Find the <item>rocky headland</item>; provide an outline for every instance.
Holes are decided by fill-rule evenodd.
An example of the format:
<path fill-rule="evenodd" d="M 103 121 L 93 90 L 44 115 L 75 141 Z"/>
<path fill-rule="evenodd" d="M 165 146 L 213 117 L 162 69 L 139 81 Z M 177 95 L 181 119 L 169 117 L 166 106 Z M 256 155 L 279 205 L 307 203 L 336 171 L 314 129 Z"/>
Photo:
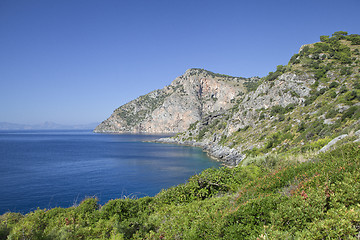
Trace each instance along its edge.
<path fill-rule="evenodd" d="M 177 133 L 172 138 L 159 139 L 157 142 L 179 144 L 200 147 L 211 156 L 230 166 L 236 166 L 248 156 L 266 155 L 272 153 L 318 151 L 329 144 L 359 139 L 353 134 L 359 130 L 360 104 L 360 77 L 359 73 L 360 46 L 352 36 L 335 35 L 330 38 L 321 37 L 321 42 L 301 46 L 299 52 L 293 55 L 287 65 L 278 65 L 275 72 L 271 72 L 265 77 L 243 78 L 214 73 L 203 69 L 190 69 L 173 81 L 170 85 L 140 97 L 116 109 L 109 118 L 96 127 L 95 132 L 129 133 Z"/>
<path fill-rule="evenodd" d="M 185 131 L 193 123 L 201 119 L 208 114 L 215 111 L 226 110 L 234 106 L 236 98 L 243 95 L 248 91 L 247 84 L 255 83 L 260 79 L 255 77 L 251 78 L 233 77 L 215 73 L 201 69 L 189 69 L 183 75 L 176 78 L 170 85 L 140 97 L 116 109 L 110 117 L 95 128 L 94 132 L 105 133 L 174 133 Z"/>

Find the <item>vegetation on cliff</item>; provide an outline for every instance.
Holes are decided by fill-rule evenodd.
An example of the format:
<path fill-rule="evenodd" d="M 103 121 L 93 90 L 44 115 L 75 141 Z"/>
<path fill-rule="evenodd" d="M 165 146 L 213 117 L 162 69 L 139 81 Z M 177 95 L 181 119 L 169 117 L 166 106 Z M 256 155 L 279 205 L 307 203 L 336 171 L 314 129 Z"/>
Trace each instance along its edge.
<path fill-rule="evenodd" d="M 345 32 L 335 32 L 332 37 L 321 35 L 321 42 L 304 46 L 290 60 L 286 66 L 278 66 L 276 70 L 260 80 L 250 82 L 246 94 L 236 96 L 232 109 L 217 113 L 193 123 L 186 132 L 179 134 L 174 138 L 180 141 L 211 143 L 240 150 L 248 156 L 235 168 L 208 169 L 190 178 L 186 183 L 164 190 L 155 196 L 136 199 L 115 199 L 100 207 L 96 199 L 91 198 L 72 208 L 39 209 L 28 214 L 8 213 L 0 216 L 0 239 L 226 239 L 358 239 L 360 235 L 360 132 L 360 44 L 360 36 L 355 34 L 349 35 Z"/>
<path fill-rule="evenodd" d="M 310 150 L 319 150 L 331 140 L 338 136 L 359 130 L 360 104 L 360 46 L 358 40 L 360 36 L 355 34 L 349 35 L 345 32 L 335 32 L 332 37 L 321 36 L 322 42 L 306 45 L 301 48 L 299 53 L 294 55 L 286 66 L 279 65 L 276 71 L 261 79 L 251 92 L 237 99 L 234 106 L 231 110 L 218 115 L 218 117 L 196 122 L 185 132 L 176 136 L 179 142 L 210 142 L 236 149 L 249 155 L 259 155 L 271 152 L 306 152 Z"/>

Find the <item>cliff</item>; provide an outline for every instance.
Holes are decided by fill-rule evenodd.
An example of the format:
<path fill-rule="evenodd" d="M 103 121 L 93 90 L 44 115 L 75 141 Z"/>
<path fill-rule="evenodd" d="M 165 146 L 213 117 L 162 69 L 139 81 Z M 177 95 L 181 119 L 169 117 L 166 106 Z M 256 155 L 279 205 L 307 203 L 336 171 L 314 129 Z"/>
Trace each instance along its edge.
<path fill-rule="evenodd" d="M 341 32 L 330 37 L 322 36 L 320 42 L 301 46 L 299 52 L 293 55 L 287 65 L 278 65 L 275 72 L 270 72 L 266 77 L 245 79 L 216 74 L 200 69 L 191 69 L 163 89 L 152 92 L 118 108 L 112 115 L 95 129 L 96 132 L 133 132 L 160 133 L 180 132 L 175 137 L 158 140 L 163 143 L 175 143 L 201 147 L 212 156 L 231 166 L 237 165 L 248 156 L 266 155 L 272 153 L 285 153 L 318 151 L 325 146 L 333 139 L 346 135 L 341 141 L 356 140 L 358 135 L 354 135 L 360 128 L 360 35 L 348 35 Z"/>
<path fill-rule="evenodd" d="M 236 98 L 236 103 L 230 110 L 208 115 L 195 123 L 186 131 L 171 138 L 158 140 L 162 142 L 176 143 L 201 147 L 211 155 L 219 159 L 228 165 L 235 166 L 248 157 L 262 155 L 288 153 L 309 153 L 318 151 L 326 146 L 333 139 L 337 139 L 341 136 L 342 142 L 355 141 L 359 138 L 360 120 L 360 46 L 358 41 L 352 41 L 352 38 L 334 36 L 322 42 L 302 46 L 299 53 L 295 54 L 285 66 L 279 65 L 276 70 L 260 80 L 258 86 L 244 95 Z"/>
<path fill-rule="evenodd" d="M 121 133 L 125 132 L 138 133 L 175 133 L 184 131 L 193 123 L 199 120 L 204 116 L 215 111 L 224 111 L 234 106 L 236 98 L 248 92 L 247 88 L 258 81 L 258 78 L 249 78 L 233 77 L 225 75 L 217 74 L 201 69 L 189 69 L 181 76 L 176 78 L 170 85 L 140 97 L 116 109 L 110 117 L 95 128 L 94 132 L 104 132 Z"/>

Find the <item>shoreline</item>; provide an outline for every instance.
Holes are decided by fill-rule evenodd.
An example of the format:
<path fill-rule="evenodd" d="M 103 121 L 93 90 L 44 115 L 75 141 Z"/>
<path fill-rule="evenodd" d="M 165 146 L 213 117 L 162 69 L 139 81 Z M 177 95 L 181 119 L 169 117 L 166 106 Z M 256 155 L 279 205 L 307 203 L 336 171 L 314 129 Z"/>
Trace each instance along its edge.
<path fill-rule="evenodd" d="M 155 140 L 149 142 L 152 142 L 166 144 L 175 144 L 185 146 L 198 147 L 202 149 L 203 151 L 207 153 L 208 157 L 222 163 L 222 165 L 229 167 L 236 167 L 246 156 L 240 152 L 235 149 L 232 149 L 228 147 L 220 146 L 214 143 L 201 143 L 193 141 L 179 141 L 175 139 L 167 137 L 168 138 L 162 138 Z"/>
<path fill-rule="evenodd" d="M 215 143 L 209 143 L 190 141 L 180 141 L 176 139 L 172 138 L 177 134 L 175 133 L 172 134 L 168 133 L 167 134 L 161 133 L 145 133 L 123 132 L 103 132 L 93 131 L 94 133 L 99 134 L 131 134 L 152 135 L 154 136 L 159 135 L 160 138 L 153 140 L 145 141 L 143 142 L 148 142 L 166 144 L 173 144 L 185 146 L 196 147 L 201 148 L 207 155 L 210 158 L 221 163 L 224 166 L 232 168 L 237 166 L 241 161 L 245 159 L 246 155 L 235 149 L 230 148 L 225 146 L 221 146 Z"/>

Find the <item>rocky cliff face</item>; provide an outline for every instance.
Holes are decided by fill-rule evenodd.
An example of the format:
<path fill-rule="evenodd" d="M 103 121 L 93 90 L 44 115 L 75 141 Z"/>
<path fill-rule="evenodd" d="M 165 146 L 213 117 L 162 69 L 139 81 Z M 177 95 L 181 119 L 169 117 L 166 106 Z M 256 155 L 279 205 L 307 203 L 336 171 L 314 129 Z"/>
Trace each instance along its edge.
<path fill-rule="evenodd" d="M 261 124 L 274 124 L 279 120 L 271 116 L 271 109 L 275 106 L 285 107 L 290 105 L 297 106 L 302 106 L 306 98 L 310 95 L 311 86 L 315 81 L 313 76 L 307 74 L 299 75 L 292 73 L 285 73 L 272 82 L 264 82 L 259 85 L 255 91 L 249 92 L 235 105 L 228 111 L 218 111 L 205 116 L 199 121 L 193 124 L 191 128 L 173 138 L 164 138 L 157 141 L 163 143 L 173 143 L 201 147 L 212 156 L 231 166 L 235 166 L 243 160 L 246 156 L 243 151 L 260 144 L 259 137 L 263 135 L 263 129 L 258 126 Z M 252 136 L 244 134 L 251 128 Z M 264 114 L 264 119 L 259 120 L 261 114 Z"/>
<path fill-rule="evenodd" d="M 302 47 L 299 53 L 294 55 L 286 66 L 278 66 L 276 72 L 272 72 L 258 82 L 258 86 L 244 95 L 236 98 L 236 104 L 227 111 L 218 111 L 203 117 L 186 131 L 171 138 L 161 139 L 160 142 L 176 143 L 201 147 L 211 155 L 230 165 L 236 165 L 248 156 L 266 155 L 272 153 L 284 153 L 313 152 L 318 151 L 328 144 L 334 143 L 330 140 L 353 141 L 359 139 L 360 120 L 360 44 L 354 44 L 349 41 L 333 38 L 327 42 L 311 44 Z"/>
<path fill-rule="evenodd" d="M 276 71 L 261 79 L 254 78 L 250 79 L 238 78 L 216 74 L 200 69 L 190 69 L 184 75 L 177 78 L 169 86 L 141 97 L 115 110 L 111 117 L 97 127 L 96 132 L 144 132 L 148 133 L 173 132 L 182 132 L 173 137 L 159 140 L 163 143 L 175 143 L 201 147 L 212 156 L 230 165 L 237 165 L 248 156 L 288 153 L 310 153 L 322 150 L 326 146 L 331 147 L 334 142 L 359 141 L 360 117 L 360 35 L 347 37 L 334 36 L 318 43 L 305 45 L 292 57 L 286 66 L 278 65 Z"/>
<path fill-rule="evenodd" d="M 170 85 L 140 97 L 116 109 L 109 118 L 96 127 L 95 132 L 106 132 L 121 133 L 125 132 L 138 133 L 174 133 L 181 132 L 189 128 L 190 124 L 200 120 L 204 116 L 214 111 L 226 110 L 232 107 L 235 103 L 235 98 L 247 92 L 246 84 L 256 83 L 259 79 L 257 78 L 247 78 L 233 77 L 217 74 L 201 69 L 189 69 L 181 76 L 175 79 Z"/>

